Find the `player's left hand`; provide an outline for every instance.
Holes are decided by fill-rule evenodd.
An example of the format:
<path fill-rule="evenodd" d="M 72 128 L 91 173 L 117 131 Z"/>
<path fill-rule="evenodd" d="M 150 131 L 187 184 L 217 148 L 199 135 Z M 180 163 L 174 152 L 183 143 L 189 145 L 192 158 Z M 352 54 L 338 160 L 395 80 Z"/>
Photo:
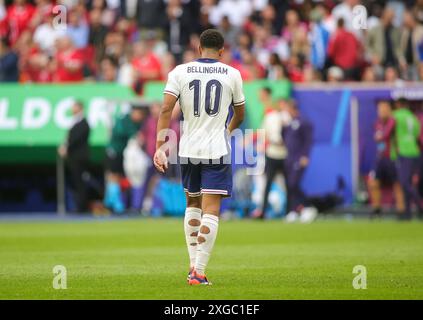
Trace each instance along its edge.
<path fill-rule="evenodd" d="M 168 167 L 168 162 L 167 157 L 164 151 L 159 149 L 155 152 L 153 159 L 153 161 L 154 165 L 159 172 L 164 173 L 165 171 Z"/>

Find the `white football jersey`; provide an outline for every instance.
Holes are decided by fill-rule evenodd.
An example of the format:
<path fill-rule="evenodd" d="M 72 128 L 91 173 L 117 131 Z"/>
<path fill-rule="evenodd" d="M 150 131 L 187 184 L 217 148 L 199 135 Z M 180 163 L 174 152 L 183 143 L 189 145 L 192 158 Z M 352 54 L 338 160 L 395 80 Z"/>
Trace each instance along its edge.
<path fill-rule="evenodd" d="M 242 79 L 239 71 L 232 67 L 212 59 L 198 59 L 198 60 L 178 66 L 168 74 L 168 81 L 164 93 L 173 95 L 178 98 L 183 115 L 183 121 L 182 132 L 179 147 L 179 157 L 185 157 L 203 159 L 217 159 L 230 153 L 230 143 L 226 127 L 230 108 L 243 105 L 245 101 L 242 86 Z"/>

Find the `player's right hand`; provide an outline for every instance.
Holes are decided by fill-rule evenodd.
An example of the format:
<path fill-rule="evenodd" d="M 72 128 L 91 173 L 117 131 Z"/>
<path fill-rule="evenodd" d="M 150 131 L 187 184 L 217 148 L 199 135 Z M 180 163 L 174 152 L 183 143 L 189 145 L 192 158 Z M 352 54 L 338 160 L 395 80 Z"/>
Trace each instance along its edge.
<path fill-rule="evenodd" d="M 168 167 L 168 162 L 167 157 L 164 151 L 159 149 L 155 152 L 153 159 L 153 161 L 154 165 L 159 172 L 164 173 L 165 171 Z"/>

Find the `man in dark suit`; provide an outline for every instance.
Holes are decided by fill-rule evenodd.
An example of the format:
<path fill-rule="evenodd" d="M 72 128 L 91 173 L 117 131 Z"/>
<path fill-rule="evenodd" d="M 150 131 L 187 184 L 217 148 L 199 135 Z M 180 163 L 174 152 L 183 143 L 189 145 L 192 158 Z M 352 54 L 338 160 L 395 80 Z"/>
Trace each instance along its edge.
<path fill-rule="evenodd" d="M 84 110 L 82 102 L 76 101 L 72 107 L 73 123 L 66 140 L 64 144 L 59 147 L 59 154 L 62 158 L 66 158 L 66 163 L 70 176 L 74 199 L 77 212 L 86 212 L 88 209 L 88 190 L 83 177 L 86 173 L 88 168 L 90 152 L 89 147 L 89 141 L 90 127 L 84 115 Z"/>
<path fill-rule="evenodd" d="M 309 121 L 300 114 L 297 104 L 294 100 L 289 100 L 287 111 L 291 114 L 292 120 L 289 125 L 283 127 L 282 132 L 283 140 L 287 149 L 287 157 L 285 161 L 286 182 L 288 201 L 288 212 L 292 215 L 298 215 L 306 204 L 306 199 L 301 187 L 301 183 L 303 176 L 305 170 L 309 164 L 309 156 L 313 141 L 313 126 Z"/>

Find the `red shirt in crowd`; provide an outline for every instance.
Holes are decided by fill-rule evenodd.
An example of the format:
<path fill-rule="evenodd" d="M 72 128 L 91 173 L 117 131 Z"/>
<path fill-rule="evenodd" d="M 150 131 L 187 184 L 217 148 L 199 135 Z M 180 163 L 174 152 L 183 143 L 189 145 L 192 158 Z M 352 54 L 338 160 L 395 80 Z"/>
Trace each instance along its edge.
<path fill-rule="evenodd" d="M 51 82 L 53 77 L 51 71 L 48 67 L 43 67 L 35 66 L 30 63 L 31 59 L 35 58 L 42 53 L 37 47 L 30 48 L 30 50 L 25 60 L 26 60 L 23 66 L 21 77 L 21 81 L 28 81 L 32 82 L 41 83 Z"/>
<path fill-rule="evenodd" d="M 330 40 L 328 50 L 328 55 L 332 60 L 334 64 L 344 69 L 350 69 L 358 66 L 359 60 L 360 43 L 359 42 L 354 34 L 344 29 L 338 29 L 335 33 Z"/>
<path fill-rule="evenodd" d="M 5 17 L 6 23 L 6 27 L 9 32 L 9 40 L 12 45 L 16 43 L 23 31 L 27 28 L 34 13 L 35 9 L 33 5 L 29 4 L 25 4 L 21 6 L 18 6 L 14 4 L 7 9 L 6 19 Z"/>
<path fill-rule="evenodd" d="M 56 53 L 56 59 L 57 67 L 54 80 L 58 82 L 77 82 L 83 80 L 83 71 L 84 55 L 80 50 L 76 49 L 72 49 Z"/>
<path fill-rule="evenodd" d="M 150 52 L 142 57 L 137 57 L 132 60 L 132 64 L 135 70 L 139 72 L 141 80 L 161 80 L 161 65 L 160 61 L 154 54 Z"/>

